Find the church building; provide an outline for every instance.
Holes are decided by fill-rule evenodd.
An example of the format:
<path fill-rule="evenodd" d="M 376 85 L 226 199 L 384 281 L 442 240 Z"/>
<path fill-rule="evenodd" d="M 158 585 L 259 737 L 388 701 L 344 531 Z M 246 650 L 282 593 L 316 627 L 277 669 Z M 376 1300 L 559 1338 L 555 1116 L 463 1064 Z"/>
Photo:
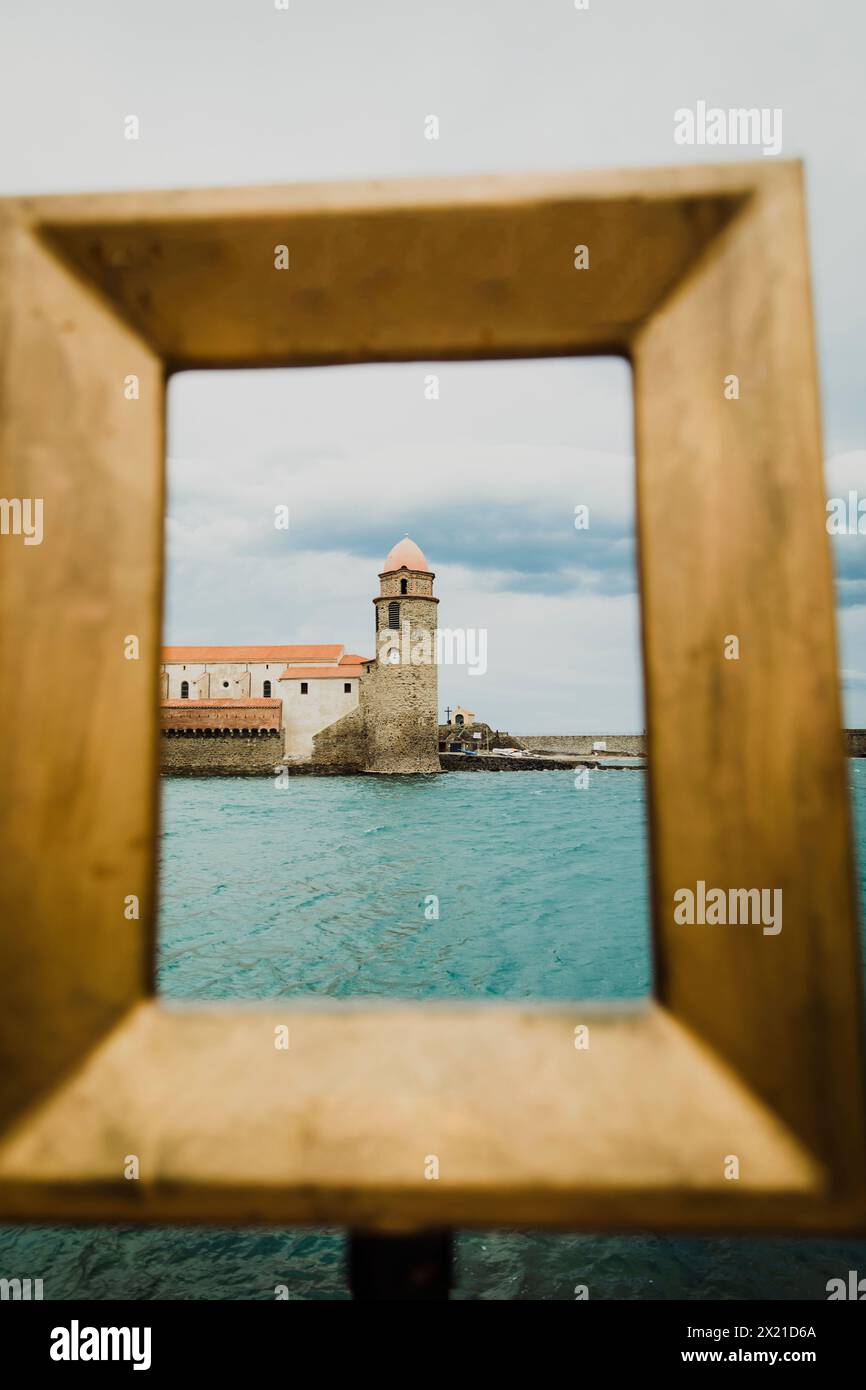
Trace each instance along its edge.
<path fill-rule="evenodd" d="M 163 648 L 161 668 L 161 730 L 163 737 L 163 766 L 170 771 L 218 771 L 226 764 L 226 741 L 242 739 L 250 751 L 235 744 L 231 751 L 231 770 L 261 769 L 282 763 L 299 771 L 394 773 L 438 773 L 438 690 L 436 657 L 437 599 L 433 592 L 434 576 L 420 548 L 407 536 L 392 548 L 379 575 L 379 592 L 373 599 L 375 652 L 371 658 L 348 652 L 340 644 L 214 647 L 180 646 Z"/>

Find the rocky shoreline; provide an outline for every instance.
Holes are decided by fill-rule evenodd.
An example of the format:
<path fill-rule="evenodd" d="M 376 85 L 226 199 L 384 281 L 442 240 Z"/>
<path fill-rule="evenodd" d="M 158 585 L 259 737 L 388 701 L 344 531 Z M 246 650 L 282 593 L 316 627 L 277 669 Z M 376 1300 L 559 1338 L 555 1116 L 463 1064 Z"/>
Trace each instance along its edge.
<path fill-rule="evenodd" d="M 440 753 L 440 763 L 444 772 L 464 772 L 481 771 L 504 772 L 560 770 L 572 770 L 578 768 L 605 770 L 622 770 L 643 769 L 646 763 L 636 759 L 632 762 L 612 761 L 582 757 L 546 756 L 514 757 L 480 754 L 470 755 L 454 753 Z"/>
<path fill-rule="evenodd" d="M 533 756 L 527 757 L 512 757 L 480 754 L 470 755 L 456 754 L 440 754 L 441 772 L 508 772 L 589 769 L 612 771 L 644 769 L 645 763 L 636 759 L 630 762 L 576 757 Z M 162 776 L 179 777 L 242 776 L 246 777 L 309 776 L 318 777 L 384 775 L 365 772 L 352 765 L 300 763 L 276 763 L 270 766 L 242 766 L 216 763 L 200 767 L 162 767 Z"/>

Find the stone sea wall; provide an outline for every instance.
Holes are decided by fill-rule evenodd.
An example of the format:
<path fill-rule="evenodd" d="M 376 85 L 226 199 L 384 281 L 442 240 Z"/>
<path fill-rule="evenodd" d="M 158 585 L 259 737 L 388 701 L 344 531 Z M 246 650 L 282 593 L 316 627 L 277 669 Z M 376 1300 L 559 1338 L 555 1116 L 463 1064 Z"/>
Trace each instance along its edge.
<path fill-rule="evenodd" d="M 635 755 L 644 756 L 646 752 L 646 736 L 642 734 L 583 734 L 561 735 L 527 735 L 519 734 L 515 736 L 520 744 L 537 753 L 549 752 L 553 754 L 592 755 L 594 742 L 602 741 L 606 743 L 605 753 L 613 755 Z"/>
<path fill-rule="evenodd" d="M 594 742 L 605 741 L 607 746 L 605 752 L 612 755 L 646 755 L 646 735 L 621 734 L 524 735 L 520 733 L 517 738 L 521 744 L 536 753 L 548 752 L 577 755 L 592 754 Z M 854 757 L 866 757 L 866 729 L 853 729 L 845 731 L 848 755 Z"/>
<path fill-rule="evenodd" d="M 162 736 L 160 740 L 160 768 L 162 772 L 171 775 L 199 776 L 204 775 L 269 775 L 282 760 L 282 741 L 279 737 L 216 734 L 207 736 Z"/>
<path fill-rule="evenodd" d="M 170 775 L 269 775 L 282 761 L 282 742 L 279 738 L 215 735 L 208 737 L 161 737 L 161 772 Z M 555 756 L 592 758 L 592 743 L 605 736 L 593 735 L 556 735 L 552 736 L 520 736 L 520 741 L 537 754 L 550 753 L 550 757 L 510 758 L 441 753 L 439 763 L 443 771 L 509 771 L 571 768 L 573 763 L 560 760 Z M 364 728 L 360 711 L 356 710 L 318 735 L 315 741 L 315 762 L 284 764 L 289 775 L 341 775 L 361 772 L 363 766 Z M 644 755 L 646 739 L 641 735 L 616 735 L 606 737 L 608 755 Z M 866 730 L 847 730 L 846 735 L 848 756 L 866 758 Z"/>
<path fill-rule="evenodd" d="M 352 771 L 361 771 L 366 764 L 367 751 L 364 709 L 360 706 L 314 735 L 312 761 L 320 766 Z"/>

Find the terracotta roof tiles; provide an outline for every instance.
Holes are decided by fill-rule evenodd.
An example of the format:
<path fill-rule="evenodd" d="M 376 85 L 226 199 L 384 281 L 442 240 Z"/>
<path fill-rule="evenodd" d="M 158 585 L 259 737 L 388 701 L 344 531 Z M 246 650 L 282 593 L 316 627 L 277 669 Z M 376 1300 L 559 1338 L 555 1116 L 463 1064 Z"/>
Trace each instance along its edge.
<path fill-rule="evenodd" d="M 161 701 L 161 706 L 167 708 L 262 708 L 271 708 L 279 706 L 282 702 L 277 698 L 250 698 L 242 697 L 235 699 L 167 699 Z"/>
<path fill-rule="evenodd" d="M 338 678 L 344 680 L 361 677 L 364 673 L 362 666 L 341 666 L 332 667 L 290 667 L 284 670 L 278 678 L 280 681 L 300 679 L 306 680 L 315 679 L 333 679 Z"/>
<path fill-rule="evenodd" d="M 169 646 L 162 649 L 161 660 L 162 664 L 219 664 L 315 661 L 339 662 L 344 652 L 343 644 L 319 645 L 241 646 Z"/>

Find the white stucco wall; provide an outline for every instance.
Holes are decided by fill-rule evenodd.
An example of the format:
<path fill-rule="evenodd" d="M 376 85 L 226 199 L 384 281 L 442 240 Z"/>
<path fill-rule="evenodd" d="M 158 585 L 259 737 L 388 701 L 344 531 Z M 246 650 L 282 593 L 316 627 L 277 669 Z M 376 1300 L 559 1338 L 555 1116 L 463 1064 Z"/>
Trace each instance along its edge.
<path fill-rule="evenodd" d="M 181 683 L 185 680 L 189 682 L 189 697 L 194 699 L 196 692 L 196 683 L 205 670 L 205 666 L 201 663 L 190 663 L 184 664 L 166 663 L 160 668 L 168 673 L 169 678 L 167 699 L 181 699 Z"/>
<path fill-rule="evenodd" d="M 287 761 L 307 760 L 313 752 L 313 736 L 323 729 L 358 707 L 360 679 L 323 678 L 317 679 L 311 677 L 307 680 L 309 694 L 301 695 L 301 681 L 294 679 L 281 681 L 278 688 L 283 700 L 283 722 L 285 730 L 285 750 Z M 344 693 L 344 683 L 351 685 L 351 693 Z"/>
<path fill-rule="evenodd" d="M 196 698 L 197 682 L 200 676 L 206 673 L 210 676 L 210 694 L 200 693 L 197 698 L 263 698 L 263 682 L 270 678 L 272 685 L 272 698 L 280 698 L 279 676 L 286 667 L 284 662 L 277 661 L 268 663 L 227 663 L 223 664 L 181 663 L 164 663 L 161 669 L 169 674 L 169 688 L 167 698 L 181 699 L 181 684 L 184 679 L 190 681 L 190 698 Z M 228 681 L 228 687 L 224 686 L 223 681 Z"/>
<path fill-rule="evenodd" d="M 312 755 L 314 735 L 358 707 L 360 679 L 347 677 L 307 678 L 308 694 L 300 694 L 301 681 L 296 679 L 279 681 L 279 675 L 287 668 L 284 662 L 264 663 L 163 663 L 160 669 L 169 675 L 167 699 L 181 699 L 181 681 L 188 680 L 190 687 L 189 698 L 234 699 L 247 697 L 262 698 L 264 681 L 271 679 L 271 698 L 282 699 L 282 726 L 285 731 L 285 750 L 287 759 L 304 761 Z M 305 662 L 296 664 L 333 670 L 333 665 Z M 209 690 L 199 686 L 200 677 L 209 675 Z M 351 685 L 351 693 L 345 693 L 344 684 Z"/>

